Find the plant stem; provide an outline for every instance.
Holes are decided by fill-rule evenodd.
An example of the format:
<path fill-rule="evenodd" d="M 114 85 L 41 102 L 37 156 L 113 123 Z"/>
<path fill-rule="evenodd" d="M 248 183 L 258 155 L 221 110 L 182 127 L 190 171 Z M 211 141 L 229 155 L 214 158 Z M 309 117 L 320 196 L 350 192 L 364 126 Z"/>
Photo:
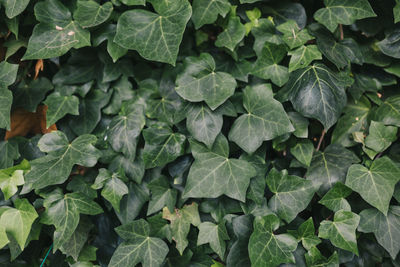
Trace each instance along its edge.
<path fill-rule="evenodd" d="M 344 35 L 343 28 L 342 24 L 339 24 L 340 36 L 340 40 L 343 40 L 344 39 Z"/>
<path fill-rule="evenodd" d="M 326 129 L 322 130 L 321 137 L 320 138 L 317 146 L 316 151 L 319 151 L 321 145 L 324 138 L 326 131 L 324 130 Z"/>

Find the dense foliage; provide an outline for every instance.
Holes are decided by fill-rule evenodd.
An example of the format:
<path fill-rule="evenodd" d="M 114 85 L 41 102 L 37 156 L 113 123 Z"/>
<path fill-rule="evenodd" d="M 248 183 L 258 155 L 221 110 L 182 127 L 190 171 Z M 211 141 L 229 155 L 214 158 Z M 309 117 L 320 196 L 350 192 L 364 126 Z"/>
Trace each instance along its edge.
<path fill-rule="evenodd" d="M 112 0 L 0 0 L 0 242 L 0 266 L 50 266 L 109 266 L 114 267 L 145 266 L 240 267 L 311 266 L 400 266 L 400 144 L 397 140 L 400 121 L 400 2 L 395 0 Z"/>

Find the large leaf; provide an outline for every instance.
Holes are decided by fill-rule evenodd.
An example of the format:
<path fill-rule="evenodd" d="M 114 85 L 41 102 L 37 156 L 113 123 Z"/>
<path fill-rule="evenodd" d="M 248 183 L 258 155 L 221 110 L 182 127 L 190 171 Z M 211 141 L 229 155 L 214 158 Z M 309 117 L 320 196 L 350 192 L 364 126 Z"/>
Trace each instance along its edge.
<path fill-rule="evenodd" d="M 193 14 L 192 19 L 196 29 L 197 29 L 205 24 L 209 24 L 214 22 L 217 18 L 219 13 L 224 18 L 229 11 L 231 6 L 228 0 L 217 0 L 213 1 L 203 0 L 193 0 Z"/>
<path fill-rule="evenodd" d="M 214 198 L 224 194 L 230 197 L 241 201 L 245 201 L 246 191 L 252 177 L 256 176 L 256 171 L 250 163 L 244 160 L 229 158 L 229 149 L 227 139 L 222 135 L 218 135 L 211 151 L 195 141 L 191 142 L 192 152 L 195 160 L 190 169 L 184 192 L 182 197 L 205 197 Z"/>
<path fill-rule="evenodd" d="M 102 5 L 100 5 L 96 2 L 92 0 L 87 1 L 83 0 L 79 0 L 77 3 L 77 8 L 74 14 L 74 18 L 83 28 L 87 28 L 92 27 L 99 25 L 107 20 L 110 16 L 113 10 L 113 6 L 111 2 L 107 2 Z M 97 14 L 94 17 L 93 14 Z"/>
<path fill-rule="evenodd" d="M 345 92 L 345 88 L 352 84 L 352 79 L 343 75 L 332 72 L 329 68 L 322 64 L 315 64 L 311 66 L 294 71 L 291 75 L 289 81 L 285 86 L 280 93 L 284 96 L 283 98 L 291 101 L 296 110 L 306 117 L 314 118 L 320 121 L 326 130 L 335 124 L 340 115 L 343 108 L 346 104 L 347 100 Z"/>
<path fill-rule="evenodd" d="M 359 193 L 363 199 L 386 215 L 389 208 L 389 204 L 393 194 L 395 185 L 400 179 L 400 169 L 390 158 L 386 157 L 375 159 L 369 169 L 359 164 L 353 165 L 349 168 L 346 179 L 346 186 Z"/>
<path fill-rule="evenodd" d="M 324 0 L 325 8 L 320 9 L 315 12 L 314 17 L 316 20 L 328 28 L 332 32 L 335 30 L 338 24 L 343 24 L 348 25 L 353 24 L 357 20 L 365 18 L 372 17 L 376 16 L 368 1 L 369 0 Z"/>
<path fill-rule="evenodd" d="M 245 87 L 244 94 L 243 105 L 248 113 L 240 116 L 234 123 L 229 133 L 229 139 L 235 142 L 244 150 L 248 153 L 252 153 L 260 147 L 263 141 L 271 140 L 281 135 L 294 131 L 294 129 L 281 103 L 274 99 L 271 87 L 269 84 L 263 84 L 261 85 Z"/>
<path fill-rule="evenodd" d="M 8 18 L 11 19 L 23 12 L 29 4 L 30 0 L 4 0 L 2 3 L 6 9 L 5 12 Z"/>
<path fill-rule="evenodd" d="M 153 6 L 156 13 L 141 9 L 137 9 L 126 11 L 119 17 L 116 35 L 114 41 L 121 46 L 128 49 L 133 49 L 138 51 L 140 55 L 147 59 L 171 64 L 175 65 L 180 43 L 187 23 L 191 16 L 192 12 L 191 6 L 187 0 L 178 0 L 173 2 L 165 0 L 160 1 L 156 0 L 148 0 Z"/>
<path fill-rule="evenodd" d="M 30 162 L 31 164 L 31 171 L 26 174 L 24 187 L 22 191 L 26 193 L 33 189 L 40 189 L 50 185 L 62 183 L 66 181 L 75 163 L 83 166 L 90 167 L 94 166 L 102 153 L 91 144 L 96 142 L 96 137 L 92 135 L 82 135 L 78 137 L 71 143 L 69 143 L 67 138 L 63 132 L 56 131 L 44 135 L 39 141 L 38 145 L 41 151 L 48 153 L 46 156 L 38 158 Z"/>

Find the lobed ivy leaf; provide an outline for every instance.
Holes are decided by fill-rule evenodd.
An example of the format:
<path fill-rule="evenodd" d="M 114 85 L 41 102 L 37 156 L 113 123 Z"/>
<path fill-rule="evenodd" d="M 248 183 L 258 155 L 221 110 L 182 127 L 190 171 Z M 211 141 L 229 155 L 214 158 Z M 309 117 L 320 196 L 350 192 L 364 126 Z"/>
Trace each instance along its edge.
<path fill-rule="evenodd" d="M 303 45 L 308 41 L 314 39 L 312 38 L 314 37 L 309 34 L 307 29 L 300 29 L 300 28 L 294 20 L 289 20 L 281 24 L 276 27 L 277 30 L 283 33 L 282 40 L 288 45 L 290 49 L 293 49 L 299 47 Z"/>
<path fill-rule="evenodd" d="M 328 259 L 324 256 L 321 253 L 316 247 L 312 247 L 305 255 L 307 266 L 317 267 L 318 266 L 335 267 L 339 266 L 339 256 L 337 252 L 335 251 Z"/>
<path fill-rule="evenodd" d="M 321 60 L 322 58 L 322 54 L 320 53 L 316 45 L 309 45 L 307 46 L 302 46 L 292 51 L 289 51 L 288 55 L 292 56 L 291 57 L 289 64 L 289 72 L 290 72 L 306 67 L 315 60 Z"/>
<path fill-rule="evenodd" d="M 369 134 L 366 138 L 365 141 L 365 145 L 371 149 L 372 149 L 377 152 L 381 152 L 387 149 L 391 144 L 393 142 L 397 139 L 397 127 L 391 126 L 386 126 L 381 122 L 371 121 L 369 129 Z"/>
<path fill-rule="evenodd" d="M 400 58 L 400 52 L 399 45 L 400 41 L 398 40 L 400 35 L 400 27 L 398 26 L 397 26 L 389 32 L 385 39 L 384 39 L 378 43 L 378 46 L 383 53 L 388 56 L 396 58 Z"/>
<path fill-rule="evenodd" d="M 193 0 L 193 11 L 192 20 L 194 24 L 196 29 L 198 29 L 204 25 L 209 24 L 215 22 L 219 14 L 224 18 L 230 10 L 231 5 L 228 0 L 216 0 L 212 1 L 202 0 Z"/>
<path fill-rule="evenodd" d="M 110 16 L 113 10 L 113 6 L 111 2 L 107 2 L 101 5 L 96 2 L 92 0 L 87 1 L 85 0 L 79 0 L 77 3 L 77 8 L 74 13 L 74 19 L 84 28 L 88 28 L 97 26 L 101 24 L 107 20 Z M 92 15 L 95 14 L 95 16 Z"/>
<path fill-rule="evenodd" d="M 12 167 L 5 169 L 0 170 L 0 188 L 3 193 L 5 201 L 6 200 L 8 199 L 12 196 L 18 191 L 18 186 L 20 186 L 24 184 L 24 175 L 23 177 L 24 172 L 29 171 L 30 169 L 30 165 L 28 161 L 24 159 L 21 163 Z"/>
<path fill-rule="evenodd" d="M 301 163 L 308 167 L 310 166 L 312 159 L 314 150 L 314 146 L 310 140 L 299 140 L 294 146 L 290 148 L 290 151 L 293 156 Z"/>
<path fill-rule="evenodd" d="M 224 222 L 217 224 L 210 222 L 203 222 L 198 226 L 199 230 L 199 233 L 197 241 L 197 246 L 209 243 L 211 248 L 220 258 L 224 258 L 225 251 L 226 249 L 226 245 L 225 240 L 229 240 L 229 236 L 226 229 Z"/>
<path fill-rule="evenodd" d="M 322 204 L 323 205 L 334 212 L 341 210 L 351 211 L 351 207 L 349 203 L 345 198 L 349 196 L 352 192 L 352 190 L 340 182 L 337 182 L 321 199 L 318 203 Z"/>
<path fill-rule="evenodd" d="M 246 32 L 245 27 L 240 21 L 240 17 L 236 16 L 231 16 L 229 19 L 228 24 L 226 28 L 223 32 L 219 34 L 215 44 L 218 47 L 225 47 L 229 49 L 230 51 L 234 51 L 236 46 L 241 42 L 244 37 Z"/>
<path fill-rule="evenodd" d="M 72 95 L 68 96 L 66 95 L 62 95 L 58 92 L 54 92 L 48 96 L 44 102 L 48 108 L 46 114 L 46 127 L 48 128 L 66 115 L 66 114 L 79 115 L 79 100 L 76 96 Z"/>
<path fill-rule="evenodd" d="M 148 184 L 148 187 L 151 192 L 151 199 L 148 206 L 147 215 L 150 215 L 161 210 L 165 207 L 169 207 L 168 208 L 170 212 L 174 212 L 174 208 L 176 203 L 177 195 L 177 190 L 170 187 L 167 177 L 161 176 L 153 180 Z"/>
<path fill-rule="evenodd" d="M 288 230 L 288 234 L 289 233 L 295 237 L 299 242 L 301 241 L 304 248 L 308 250 L 308 251 L 312 251 L 314 247 L 321 243 L 321 241 L 315 234 L 315 229 L 313 221 L 311 217 L 305 221 L 299 226 L 297 230 Z"/>

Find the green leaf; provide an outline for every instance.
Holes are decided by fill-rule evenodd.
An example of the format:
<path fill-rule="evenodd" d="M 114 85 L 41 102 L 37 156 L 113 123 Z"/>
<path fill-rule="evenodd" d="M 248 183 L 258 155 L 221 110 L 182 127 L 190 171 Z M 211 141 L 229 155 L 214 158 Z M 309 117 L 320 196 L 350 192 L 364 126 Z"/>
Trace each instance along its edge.
<path fill-rule="evenodd" d="M 173 239 L 176 243 L 176 247 L 181 255 L 182 255 L 184 251 L 188 244 L 187 236 L 189 232 L 191 224 L 195 226 L 199 226 L 201 222 L 198 210 L 198 206 L 196 202 L 189 205 L 185 205 L 182 209 L 175 209 L 175 211 L 171 213 L 167 207 L 163 208 L 163 218 L 170 221 L 171 223 L 170 225 Z"/>
<path fill-rule="evenodd" d="M 240 22 L 240 18 L 237 16 L 233 16 L 235 17 L 230 17 L 228 23 L 227 27 L 223 32 L 219 34 L 215 43 L 216 47 L 225 47 L 232 51 L 234 51 L 238 43 L 244 38 L 246 31 L 244 25 Z"/>
<path fill-rule="evenodd" d="M 13 84 L 15 82 L 17 75 L 19 65 L 17 64 L 11 64 L 5 61 L 2 61 L 0 64 L 0 85 L 3 85 L 0 87 L 6 87 Z"/>
<path fill-rule="evenodd" d="M 333 33 L 339 23 L 340 24 L 348 25 L 353 24 L 357 20 L 358 20 L 370 17 L 375 17 L 376 15 L 373 10 L 368 1 L 369 0 L 357 0 L 353 1 L 345 0 L 324 0 L 325 8 L 318 9 L 314 14 L 314 18 L 326 27 Z"/>
<path fill-rule="evenodd" d="M 24 159 L 21 163 L 12 167 L 5 169 L 0 170 L 0 187 L 4 195 L 4 199 L 6 200 L 8 199 L 15 194 L 18 190 L 18 186 L 23 185 L 25 181 L 24 180 L 24 175 L 23 177 L 24 172 L 30 170 L 30 165 L 28 161 Z"/>
<path fill-rule="evenodd" d="M 286 49 L 284 45 L 278 45 L 271 43 L 266 42 L 262 50 L 261 55 L 258 56 L 257 60 L 254 64 L 252 74 L 260 78 L 265 79 L 269 79 L 275 84 L 279 86 L 283 86 L 287 82 L 289 78 L 289 73 L 287 67 L 281 66 L 283 65 L 278 65 L 286 55 L 287 53 Z"/>
<path fill-rule="evenodd" d="M 92 0 L 86 1 L 88 0 L 79 0 L 77 3 L 77 8 L 74 14 L 74 18 L 83 28 L 87 28 L 96 26 L 101 24 L 107 20 L 110 16 L 113 10 L 113 6 L 111 2 L 107 2 L 102 5 L 100 5 L 96 2 Z"/>
<path fill-rule="evenodd" d="M 133 5 L 145 5 L 146 0 L 121 0 L 119 1 L 126 5 L 132 6 Z"/>
<path fill-rule="evenodd" d="M 391 57 L 398 58 L 400 58 L 400 50 L 399 46 L 400 42 L 399 40 L 400 34 L 400 27 L 398 24 L 397 26 L 389 32 L 385 39 L 384 39 L 377 44 L 381 51 L 385 54 Z"/>
<path fill-rule="evenodd" d="M 0 151 L 2 151 L 2 153 L 0 153 L 0 167 L 1 169 L 8 168 L 13 166 L 14 160 L 18 159 L 20 156 L 19 150 L 17 144 L 13 142 L 7 141 L 1 141 L 0 144 Z"/>
<path fill-rule="evenodd" d="M 19 86 L 13 90 L 14 96 L 14 102 L 18 107 L 22 107 L 26 110 L 31 112 L 35 112 L 38 106 L 43 100 L 48 92 L 53 89 L 53 85 L 48 79 L 43 77 L 39 77 L 39 78 L 28 83 L 23 82 L 17 85 Z"/>
<path fill-rule="evenodd" d="M 295 129 L 294 133 L 292 134 L 298 138 L 307 138 L 308 136 L 308 129 L 309 121 L 300 114 L 296 112 L 292 111 L 293 112 L 288 112 L 289 117 Z"/>
<path fill-rule="evenodd" d="M 308 167 L 310 166 L 313 155 L 314 150 L 314 146 L 311 141 L 306 139 L 307 140 L 299 140 L 294 146 L 290 148 L 290 151 L 295 158 L 301 163 Z"/>
<path fill-rule="evenodd" d="M 128 224 L 123 225 L 116 228 L 116 232 L 122 237 L 127 240 L 120 244 L 115 251 L 108 266 L 113 267 L 118 267 L 135 266 L 139 263 L 141 263 L 143 267 L 157 267 L 161 266 L 169 250 L 168 247 L 163 240 L 154 237 L 150 237 L 150 228 L 148 223 L 145 220 L 141 219 L 140 220 L 134 221 Z"/>
<path fill-rule="evenodd" d="M 365 140 L 365 144 L 368 148 L 372 149 L 377 152 L 381 152 L 387 149 L 397 138 L 397 127 L 391 126 L 386 126 L 381 122 L 371 121 L 371 123 L 369 129 L 369 133 Z"/>
<path fill-rule="evenodd" d="M 98 139 L 92 135 L 82 135 L 78 137 L 70 143 L 64 133 L 59 131 L 54 131 L 43 136 L 39 141 L 38 145 L 41 151 L 48 153 L 46 156 L 38 158 L 30 162 L 31 166 L 31 170 L 25 175 L 25 184 L 22 192 L 26 193 L 33 189 L 40 189 L 50 185 L 60 184 L 66 181 L 75 163 L 83 166 L 90 167 L 94 166 L 102 153 L 92 145 Z"/>
<path fill-rule="evenodd" d="M 148 206 L 147 215 L 150 215 L 161 210 L 165 207 L 168 207 L 169 211 L 173 213 L 176 202 L 177 196 L 177 190 L 170 187 L 168 180 L 165 176 L 160 176 L 160 177 L 151 181 L 148 185 L 148 187 L 151 192 L 151 199 Z"/>
<path fill-rule="evenodd" d="M 197 246 L 209 243 L 212 250 L 223 260 L 225 254 L 226 246 L 225 240 L 229 240 L 229 236 L 226 229 L 224 222 L 216 224 L 209 222 L 203 222 L 198 226 L 199 230 L 199 233 L 197 241 Z"/>
<path fill-rule="evenodd" d="M 321 253 L 316 247 L 312 247 L 305 255 L 307 266 L 314 267 L 338 267 L 339 265 L 339 257 L 337 252 L 335 251 L 328 259 L 324 256 Z"/>
<path fill-rule="evenodd" d="M 395 23 L 399 22 L 400 20 L 400 2 L 397 1 L 395 7 L 393 8 L 394 22 Z"/>
<path fill-rule="evenodd" d="M 382 122 L 386 125 L 394 125 L 398 127 L 400 127 L 400 97 L 399 95 L 396 95 L 389 97 L 385 100 L 383 104 L 378 107 L 374 113 L 373 120 L 378 121 Z"/>
<path fill-rule="evenodd" d="M 13 97 L 11 91 L 5 87 L 0 83 L 0 128 L 5 128 L 8 130 L 12 129 L 11 128 L 10 119 L 10 114 L 12 102 Z"/>
<path fill-rule="evenodd" d="M 146 59 L 151 60 L 168 63 L 172 65 L 175 65 L 180 43 L 187 23 L 191 16 L 192 12 L 191 6 L 187 0 L 179 0 L 171 2 L 168 1 L 148 0 L 152 5 L 156 13 L 141 9 L 130 10 L 123 13 L 118 19 L 117 30 L 114 40 L 117 44 L 125 48 L 137 50 L 140 55 Z"/>
<path fill-rule="evenodd" d="M 289 63 L 289 72 L 290 72 L 306 67 L 313 61 L 322 59 L 322 56 L 316 45 L 309 45 L 307 46 L 302 46 L 293 51 L 289 51 L 288 55 L 290 55 L 291 59 Z"/>
<path fill-rule="evenodd" d="M 199 29 L 201 26 L 215 22 L 219 14 L 223 17 L 227 15 L 230 10 L 231 6 L 228 0 L 216 0 L 212 1 L 204 0 L 193 0 L 193 11 L 192 20 L 195 26 L 195 29 Z"/>
<path fill-rule="evenodd" d="M 313 220 L 311 216 L 310 218 L 305 221 L 299 226 L 297 230 L 288 230 L 288 234 L 289 233 L 294 236 L 297 240 L 302 242 L 303 247 L 310 251 L 311 250 L 316 246 L 321 243 L 321 241 L 315 234 L 315 230 Z"/>
<path fill-rule="evenodd" d="M 263 141 L 271 140 L 282 135 L 293 131 L 294 129 L 281 103 L 274 99 L 272 89 L 268 83 L 255 86 L 247 86 L 244 90 L 243 105 L 248 113 L 242 115 L 236 119 L 229 133 L 229 139 L 233 141 L 248 153 L 252 153 L 260 147 Z"/>
<path fill-rule="evenodd" d="M 99 214 L 103 212 L 102 208 L 95 202 L 81 193 L 73 193 L 63 194 L 60 188 L 58 188 L 48 194 L 43 205 L 46 209 L 44 217 L 49 223 L 53 224 L 56 228 L 53 239 L 53 251 L 54 251 L 62 247 L 71 237 L 78 226 L 80 218 L 80 214 L 93 215 Z"/>
<path fill-rule="evenodd" d="M 61 251 L 65 254 L 72 257 L 76 262 L 88 238 L 89 234 L 90 231 L 93 226 L 90 221 L 87 217 L 82 217 L 76 229 L 72 235 L 60 248 Z"/>
<path fill-rule="evenodd" d="M 295 219 L 298 214 L 306 208 L 314 195 L 316 189 L 311 181 L 295 176 L 288 175 L 287 171 L 279 172 L 275 169 L 272 169 L 269 173 L 266 179 L 267 184 L 270 190 L 274 195 L 269 200 L 268 207 L 282 219 L 289 223 Z"/>
<path fill-rule="evenodd" d="M 256 176 L 256 171 L 250 163 L 244 160 L 229 158 L 229 150 L 228 143 L 225 137 L 221 134 L 217 138 L 213 146 L 212 150 L 208 150 L 202 145 L 193 140 L 191 143 L 192 152 L 195 160 L 190 169 L 183 195 L 184 198 L 190 197 L 197 198 L 203 197 L 214 198 L 224 195 L 245 202 L 246 191 L 252 177 Z"/>
<path fill-rule="evenodd" d="M 4 228 L 7 235 L 12 236 L 17 242 L 21 250 L 24 250 L 27 239 L 31 229 L 33 222 L 37 219 L 38 215 L 34 207 L 29 203 L 27 199 L 15 199 L 14 204 L 15 208 L 10 208 L 1 214 L 0 221 L 0 225 Z"/>
<path fill-rule="evenodd" d="M 230 74 L 223 72 L 215 72 L 216 67 L 213 57 L 207 53 L 203 53 L 198 57 L 187 57 L 184 62 L 184 69 L 178 76 L 176 82 L 177 87 L 175 89 L 178 94 L 183 98 L 191 102 L 196 102 L 205 101 L 210 108 L 214 110 L 226 101 L 229 97 L 233 95 L 237 84 L 234 78 Z"/>
<path fill-rule="evenodd" d="M 349 196 L 352 192 L 352 190 L 340 182 L 337 182 L 323 197 L 318 203 L 322 204 L 323 205 L 334 212 L 341 210 L 351 211 L 351 207 L 347 200 L 345 198 Z"/>
<path fill-rule="evenodd" d="M 314 153 L 312 161 L 310 167 L 309 167 L 305 176 L 307 179 L 313 181 L 315 185 L 321 185 L 318 192 L 319 194 L 323 194 L 327 192 L 335 183 L 340 182 L 344 183 L 346 178 L 347 171 L 351 164 L 359 162 L 359 160 L 356 155 L 352 152 L 338 145 L 333 145 L 328 146 L 323 152 L 318 151 Z"/>
<path fill-rule="evenodd" d="M 382 213 L 375 209 L 369 209 L 363 210 L 360 214 L 360 223 L 358 227 L 358 231 L 366 233 L 374 233 L 375 237 L 379 244 L 385 248 L 393 259 L 395 259 L 400 250 L 400 206 L 390 206 L 389 210 L 386 216 L 382 214 Z"/>
<path fill-rule="evenodd" d="M 62 95 L 58 92 L 54 92 L 48 96 L 44 102 L 48 107 L 46 114 L 46 127 L 48 128 L 66 115 L 66 114 L 79 115 L 79 100 L 75 95 L 65 96 Z"/>
<path fill-rule="evenodd" d="M 333 222 L 326 220 L 322 221 L 319 228 L 319 232 L 318 236 L 325 239 L 329 239 L 332 244 L 337 247 L 354 253 L 358 256 L 358 251 L 355 231 L 357 228 L 360 220 L 360 216 L 350 211 L 339 210 L 335 213 Z"/>
<path fill-rule="evenodd" d="M 374 160 L 370 168 L 369 169 L 359 164 L 353 165 L 349 168 L 346 179 L 346 186 L 350 187 L 354 191 L 360 194 L 363 199 L 370 204 L 386 215 L 388 211 L 390 201 L 392 197 L 396 183 L 400 180 L 400 170 L 396 164 L 389 158 L 387 156 Z"/>
<path fill-rule="evenodd" d="M 159 166 L 163 166 L 168 163 L 174 161 L 176 158 L 184 153 L 184 144 L 187 138 L 182 134 L 178 133 L 174 133 L 170 127 L 166 123 L 158 122 L 151 125 L 143 131 L 143 136 L 145 140 L 145 146 L 143 152 L 143 158 L 146 168 L 151 168 Z"/>
<path fill-rule="evenodd" d="M 113 173 L 107 170 L 108 169 L 101 168 L 97 177 L 92 187 L 94 189 L 99 189 L 103 188 L 101 192 L 101 195 L 112 204 L 113 208 L 118 212 L 120 212 L 120 202 L 123 196 L 129 193 L 128 188 L 124 182 L 125 179 L 118 173 Z"/>
<path fill-rule="evenodd" d="M 252 266 L 257 267 L 271 266 L 272 267 L 280 265 L 282 263 L 295 263 L 295 259 L 293 253 L 297 247 L 297 241 L 292 235 L 286 234 L 281 234 L 277 235 L 273 232 L 279 228 L 279 220 L 275 215 L 271 214 L 263 217 L 256 217 L 254 221 L 254 230 L 250 237 L 248 248 L 249 250 L 249 254 Z"/>
<path fill-rule="evenodd" d="M 13 18 L 23 12 L 29 4 L 30 0 L 3 0 L 2 3 L 4 5 L 6 14 L 9 19 Z"/>
<path fill-rule="evenodd" d="M 341 73 L 338 74 L 331 71 L 329 68 L 322 64 L 314 64 L 314 65 L 294 71 L 291 75 L 289 81 L 279 93 L 283 95 L 285 99 L 289 99 L 292 103 L 295 110 L 302 114 L 303 116 L 316 119 L 321 122 L 325 129 L 327 130 L 335 124 L 340 115 L 342 110 L 346 104 L 346 99 L 345 88 L 352 84 L 352 78 L 346 77 Z"/>
<path fill-rule="evenodd" d="M 309 34 L 307 29 L 300 29 L 296 22 L 292 20 L 289 20 L 277 26 L 277 30 L 283 33 L 282 39 L 289 47 L 291 49 L 301 46 L 307 42 L 308 41 L 315 38 Z"/>

